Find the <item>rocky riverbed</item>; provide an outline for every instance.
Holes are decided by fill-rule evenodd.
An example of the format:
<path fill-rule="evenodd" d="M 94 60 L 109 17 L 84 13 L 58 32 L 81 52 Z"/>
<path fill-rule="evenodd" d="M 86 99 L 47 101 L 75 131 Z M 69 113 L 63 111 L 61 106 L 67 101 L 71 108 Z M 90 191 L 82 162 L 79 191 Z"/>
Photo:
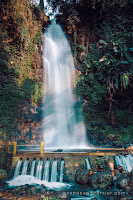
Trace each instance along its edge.
<path fill-rule="evenodd" d="M 133 170 L 130 172 L 125 171 L 122 166 L 116 165 L 115 166 L 113 171 L 110 170 L 96 171 L 80 168 L 81 167 L 76 168 L 75 173 L 75 180 L 69 188 L 65 189 L 61 189 L 59 188 L 55 190 L 53 189 L 47 188 L 46 185 L 42 184 L 30 185 L 26 184 L 22 186 L 13 187 L 9 187 L 4 177 L 5 180 L 1 180 L 0 185 L 0 199 L 11 200 L 9 199 L 16 200 L 20 200 L 22 199 L 27 200 L 31 199 L 36 200 L 55 200 L 62 199 L 71 200 L 71 198 L 85 197 L 89 200 L 90 199 L 100 200 L 104 199 L 109 200 L 127 200 L 125 199 L 132 200 L 133 198 Z"/>

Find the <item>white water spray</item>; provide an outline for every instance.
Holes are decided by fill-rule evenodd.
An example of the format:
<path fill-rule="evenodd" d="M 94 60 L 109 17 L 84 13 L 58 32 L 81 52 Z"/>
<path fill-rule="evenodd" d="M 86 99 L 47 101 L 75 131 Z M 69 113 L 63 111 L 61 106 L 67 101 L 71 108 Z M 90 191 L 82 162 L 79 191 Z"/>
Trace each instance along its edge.
<path fill-rule="evenodd" d="M 20 171 L 20 169 L 22 164 L 22 160 L 19 160 L 17 164 L 15 170 L 14 177 L 15 179 L 18 175 L 19 177 Z"/>
<path fill-rule="evenodd" d="M 64 173 L 63 175 L 64 168 L 64 164 L 65 164 L 64 160 L 61 160 L 60 169 L 60 182 L 63 182 L 63 177 Z"/>
<path fill-rule="evenodd" d="M 46 160 L 44 170 L 43 180 L 48 182 L 49 181 L 49 177 L 50 165 L 50 160 Z"/>
<path fill-rule="evenodd" d="M 28 166 L 29 162 L 29 159 L 28 159 L 26 160 L 25 160 L 22 171 L 22 175 L 26 175 L 27 173 Z"/>
<path fill-rule="evenodd" d="M 130 154 L 125 156 L 124 155 L 116 156 L 115 158 L 116 164 L 122 166 L 124 170 L 128 171 L 129 173 L 133 168 L 133 156 L 131 156 Z"/>
<path fill-rule="evenodd" d="M 88 170 L 91 170 L 91 165 L 90 167 L 89 159 L 87 157 L 85 160 L 86 166 Z"/>
<path fill-rule="evenodd" d="M 33 176 L 34 176 L 35 167 L 36 161 L 37 160 L 33 160 L 32 162 L 31 171 L 30 175 Z"/>
<path fill-rule="evenodd" d="M 36 178 L 39 180 L 41 180 L 42 173 L 43 161 L 44 160 L 39 160 L 37 167 L 36 174 Z"/>
<path fill-rule="evenodd" d="M 57 160 L 53 160 L 52 168 L 51 175 L 51 182 L 57 182 Z"/>
<path fill-rule="evenodd" d="M 86 140 L 86 130 L 83 121 L 81 112 L 76 112 L 74 106 L 74 101 L 72 89 L 73 85 L 73 81 L 75 77 L 75 72 L 72 54 L 70 46 L 66 37 L 63 31 L 60 26 L 53 21 L 53 22 L 48 28 L 44 34 L 42 38 L 43 59 L 44 69 L 44 77 L 45 79 L 44 84 L 45 88 L 44 109 L 44 114 L 43 129 L 45 148 L 76 148 L 87 147 Z"/>

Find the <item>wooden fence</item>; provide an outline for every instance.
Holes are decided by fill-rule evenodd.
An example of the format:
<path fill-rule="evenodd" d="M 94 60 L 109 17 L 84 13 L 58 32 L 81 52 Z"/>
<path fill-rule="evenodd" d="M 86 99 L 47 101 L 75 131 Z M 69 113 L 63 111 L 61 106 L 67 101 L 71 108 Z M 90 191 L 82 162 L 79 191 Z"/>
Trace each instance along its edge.
<path fill-rule="evenodd" d="M 14 156 L 17 152 L 23 152 L 21 153 L 25 152 L 29 152 L 32 151 L 32 152 L 36 151 L 41 153 L 39 154 L 43 154 L 44 152 L 44 142 L 41 142 L 40 145 L 18 145 L 17 142 L 13 142 L 11 145 L 11 142 L 8 142 L 4 144 L 0 144 L 0 153 L 5 153 L 10 154 L 11 152 Z M 32 148 L 37 149 L 35 150 L 29 150 Z"/>

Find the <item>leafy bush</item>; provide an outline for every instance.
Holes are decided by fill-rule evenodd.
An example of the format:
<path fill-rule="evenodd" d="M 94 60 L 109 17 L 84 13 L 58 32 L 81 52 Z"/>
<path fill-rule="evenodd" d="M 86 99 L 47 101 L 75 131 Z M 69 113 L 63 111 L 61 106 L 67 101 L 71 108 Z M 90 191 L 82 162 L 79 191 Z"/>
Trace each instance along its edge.
<path fill-rule="evenodd" d="M 41 103 L 42 101 L 42 88 L 40 83 L 36 82 L 35 82 L 34 86 L 34 90 L 33 99 L 35 103 Z"/>
<path fill-rule="evenodd" d="M 37 103 L 40 103 L 42 99 L 41 84 L 32 80 L 28 78 L 26 79 L 25 79 L 22 85 L 22 94 L 23 98 L 27 99 L 28 101 L 32 100 L 30 99 L 33 98 L 33 101 Z"/>
<path fill-rule="evenodd" d="M 16 20 L 19 25 L 22 25 L 24 21 L 24 19 L 22 15 L 18 15 L 18 18 L 17 16 Z"/>
<path fill-rule="evenodd" d="M 105 168 L 106 167 L 108 162 L 110 161 L 114 161 L 114 160 L 113 156 L 101 156 L 103 157 L 95 156 L 96 157 L 91 156 L 90 162 L 90 166 L 91 165 L 93 169 L 94 167 L 95 169 L 96 165 L 101 165 Z"/>
<path fill-rule="evenodd" d="M 41 27 L 39 27 L 39 29 L 34 38 L 34 43 L 37 43 L 40 47 L 41 45 Z"/>
<path fill-rule="evenodd" d="M 132 128 L 131 128 L 133 120 L 132 114 L 133 108 L 132 101 L 133 85 L 132 78 L 133 74 L 132 43 L 132 32 L 131 21 L 125 15 L 123 20 L 118 17 L 114 16 L 110 18 L 101 17 L 100 22 L 96 21 L 92 29 L 92 33 L 96 35 L 97 40 L 92 42 L 89 46 L 89 54 L 87 54 L 85 49 L 78 51 L 77 58 L 77 65 L 79 65 L 80 75 L 77 76 L 77 79 L 75 91 L 77 95 L 86 100 L 83 106 L 84 116 L 87 127 L 91 129 L 89 125 L 90 122 L 101 122 L 103 126 L 100 131 L 105 135 L 111 133 L 120 135 L 120 140 L 126 140 L 131 140 L 132 136 Z M 75 44 L 75 49 L 73 43 L 73 50 L 77 52 L 77 48 L 79 49 L 80 44 Z M 98 130 L 99 126 L 94 129 Z"/>
<path fill-rule="evenodd" d="M 0 170 L 0 180 L 5 180 L 7 178 L 7 174 L 5 170 L 1 169 Z"/>
<path fill-rule="evenodd" d="M 29 52 L 32 56 L 32 54 L 35 50 L 34 46 L 31 42 L 29 45 Z"/>
<path fill-rule="evenodd" d="M 22 88 L 23 98 L 25 98 L 30 101 L 31 97 L 34 92 L 34 81 L 28 78 L 26 79 L 25 79 L 22 85 Z"/>

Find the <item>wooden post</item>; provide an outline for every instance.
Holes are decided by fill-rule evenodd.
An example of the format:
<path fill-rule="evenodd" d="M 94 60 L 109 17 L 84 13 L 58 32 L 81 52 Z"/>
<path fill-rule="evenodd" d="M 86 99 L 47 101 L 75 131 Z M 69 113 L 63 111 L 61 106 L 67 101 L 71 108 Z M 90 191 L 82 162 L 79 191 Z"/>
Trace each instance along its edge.
<path fill-rule="evenodd" d="M 111 170 L 112 175 L 114 178 L 114 162 L 113 161 L 109 161 L 109 166 Z"/>
<path fill-rule="evenodd" d="M 43 154 L 44 152 L 44 142 L 41 142 L 40 150 L 40 154 Z"/>
<path fill-rule="evenodd" d="M 6 142 L 6 152 L 9 153 L 10 153 L 10 146 L 11 142 Z"/>
<path fill-rule="evenodd" d="M 17 142 L 13 142 L 13 155 L 15 155 L 17 151 Z"/>

